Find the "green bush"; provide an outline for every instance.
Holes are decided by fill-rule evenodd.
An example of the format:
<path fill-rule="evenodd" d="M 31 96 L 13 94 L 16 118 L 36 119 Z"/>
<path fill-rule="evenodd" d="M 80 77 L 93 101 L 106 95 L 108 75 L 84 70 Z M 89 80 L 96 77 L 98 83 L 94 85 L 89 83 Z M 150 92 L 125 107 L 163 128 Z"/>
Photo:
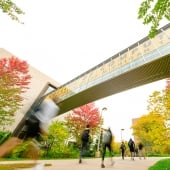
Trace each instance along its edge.
<path fill-rule="evenodd" d="M 18 146 L 14 149 L 13 150 L 9 156 L 8 157 L 16 159 L 17 158 L 30 158 L 29 154 L 28 156 L 29 150 L 28 148 L 32 145 L 30 141 L 25 141 L 27 142 L 24 142 L 20 145 Z"/>
<path fill-rule="evenodd" d="M 0 144 L 4 143 L 11 135 L 11 132 L 7 131 L 3 132 L 5 131 L 0 131 Z"/>
<path fill-rule="evenodd" d="M 42 151 L 41 157 L 43 158 L 47 158 L 51 159 L 56 158 L 56 159 L 63 158 L 77 158 L 78 154 L 79 154 L 79 150 L 73 147 L 65 147 L 63 148 L 62 149 L 62 150 L 57 149 L 53 148 L 51 148 L 47 154 L 44 154 Z"/>

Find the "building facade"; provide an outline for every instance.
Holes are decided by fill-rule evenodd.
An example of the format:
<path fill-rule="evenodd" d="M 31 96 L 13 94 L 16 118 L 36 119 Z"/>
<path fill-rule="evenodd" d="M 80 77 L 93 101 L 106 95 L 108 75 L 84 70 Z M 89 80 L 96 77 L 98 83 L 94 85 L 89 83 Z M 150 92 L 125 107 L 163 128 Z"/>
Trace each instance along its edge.
<path fill-rule="evenodd" d="M 60 84 L 56 81 L 38 70 L 30 65 L 29 66 L 29 73 L 31 76 L 32 77 L 30 81 L 29 88 L 23 95 L 24 99 L 21 107 L 16 113 L 15 117 L 15 121 L 10 128 L 9 126 L 8 129 L 12 131 L 13 130 L 17 127 L 19 123 L 23 118 L 28 111 L 34 106 L 35 102 L 39 98 L 51 91 L 57 88 Z M 13 56 L 21 59 L 21 60 L 23 59 L 13 54 L 2 48 L 0 48 L 0 58 L 6 58 L 11 57 Z M 27 63 L 29 64 L 28 61 Z"/>

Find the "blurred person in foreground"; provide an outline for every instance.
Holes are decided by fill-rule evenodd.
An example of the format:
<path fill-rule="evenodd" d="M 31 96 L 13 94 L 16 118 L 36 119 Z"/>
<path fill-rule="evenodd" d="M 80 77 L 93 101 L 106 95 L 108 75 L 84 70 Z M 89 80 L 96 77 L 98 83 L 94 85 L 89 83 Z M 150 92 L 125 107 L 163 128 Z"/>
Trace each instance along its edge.
<path fill-rule="evenodd" d="M 3 157 L 10 153 L 14 148 L 25 141 L 31 141 L 32 145 L 32 147 L 31 148 L 27 148 L 33 153 L 32 157 L 35 161 L 39 159 L 39 153 L 40 149 L 39 144 L 36 139 L 37 139 L 41 136 L 48 135 L 48 128 L 50 124 L 52 119 L 57 116 L 57 115 L 59 111 L 59 107 L 56 103 L 56 100 L 54 99 L 50 99 L 48 96 L 40 105 L 38 109 L 35 113 L 30 115 L 26 118 L 24 126 L 22 129 L 20 134 L 16 137 L 12 137 L 10 138 L 4 143 L 0 146 L 0 157 Z M 44 166 L 43 164 L 36 164 L 34 168 L 33 166 L 33 170 L 43 170 Z"/>
<path fill-rule="evenodd" d="M 79 159 L 79 163 L 82 163 L 82 158 L 88 150 L 89 148 L 89 144 L 90 132 L 90 128 L 89 123 L 83 131 L 81 137 L 81 143 L 80 150 Z"/>
<path fill-rule="evenodd" d="M 111 159 L 111 165 L 114 165 L 114 162 L 112 157 L 113 157 L 112 142 L 112 133 L 110 127 L 109 127 L 106 129 L 102 128 L 102 157 L 101 168 L 105 168 L 104 161 L 106 152 L 106 148 L 108 148 Z"/>

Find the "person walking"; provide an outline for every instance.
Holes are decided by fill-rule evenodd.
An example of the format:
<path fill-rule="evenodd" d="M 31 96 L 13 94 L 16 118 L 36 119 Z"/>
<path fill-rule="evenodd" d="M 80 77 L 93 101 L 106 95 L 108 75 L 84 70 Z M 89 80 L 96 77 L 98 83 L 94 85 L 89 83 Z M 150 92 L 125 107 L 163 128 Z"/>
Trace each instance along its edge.
<path fill-rule="evenodd" d="M 124 142 L 123 140 L 120 146 L 121 154 L 123 160 L 124 160 L 126 147 Z"/>
<path fill-rule="evenodd" d="M 137 146 L 135 146 L 135 157 L 138 157 L 139 155 L 139 150 Z"/>
<path fill-rule="evenodd" d="M 139 158 L 140 160 L 142 156 L 145 160 L 145 153 L 144 146 L 140 141 L 138 145 L 139 151 Z"/>
<path fill-rule="evenodd" d="M 106 129 L 102 128 L 102 157 L 101 168 L 105 168 L 104 161 L 106 152 L 106 148 L 108 148 L 111 159 L 111 165 L 115 164 L 114 163 L 113 158 L 111 157 L 113 157 L 112 142 L 112 133 L 110 128 Z"/>
<path fill-rule="evenodd" d="M 90 134 L 90 128 L 89 123 L 83 131 L 81 137 L 81 143 L 79 157 L 79 163 L 82 163 L 82 158 L 85 154 L 85 152 L 86 154 L 89 148 L 89 144 Z"/>
<path fill-rule="evenodd" d="M 37 111 L 26 118 L 24 126 L 21 131 L 17 137 L 12 137 L 10 138 L 4 143 L 0 146 L 0 157 L 3 157 L 9 153 L 18 145 L 22 144 L 23 142 L 29 140 L 32 144 L 30 153 L 31 152 L 35 155 L 32 155 L 34 160 L 38 160 L 39 156 L 39 150 L 40 152 L 39 144 L 36 139 L 37 139 L 41 136 L 39 135 L 45 136 L 43 135 L 48 135 L 48 128 L 52 119 L 58 114 L 59 110 L 59 106 L 56 104 L 55 99 L 52 99 L 48 97 L 40 104 L 38 111 Z M 43 170 L 43 165 L 38 164 L 37 163 L 33 169 L 36 170 Z"/>
<path fill-rule="evenodd" d="M 135 144 L 133 140 L 132 139 L 131 137 L 130 140 L 129 139 L 128 144 L 130 152 L 131 160 L 134 160 L 135 152 Z"/>

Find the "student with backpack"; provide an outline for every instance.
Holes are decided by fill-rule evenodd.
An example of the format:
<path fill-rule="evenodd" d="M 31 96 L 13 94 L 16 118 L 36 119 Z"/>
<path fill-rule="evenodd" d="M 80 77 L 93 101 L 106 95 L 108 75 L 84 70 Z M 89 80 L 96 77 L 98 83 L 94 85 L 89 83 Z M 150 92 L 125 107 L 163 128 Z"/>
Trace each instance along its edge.
<path fill-rule="evenodd" d="M 79 159 L 79 163 L 82 163 L 82 157 L 86 154 L 84 153 L 88 150 L 89 146 L 90 131 L 90 127 L 88 124 L 85 129 L 83 131 L 81 137 L 81 141 L 80 152 Z"/>
<path fill-rule="evenodd" d="M 132 139 L 131 137 L 130 140 L 129 139 L 128 144 L 131 156 L 131 160 L 134 160 L 135 152 L 135 144 L 133 140 Z"/>
<path fill-rule="evenodd" d="M 101 168 L 105 168 L 104 161 L 106 152 L 106 148 L 108 148 L 110 154 L 111 160 L 111 165 L 115 164 L 114 163 L 113 158 L 112 160 L 113 155 L 112 146 L 111 147 L 112 143 L 112 133 L 110 128 L 106 129 L 103 128 L 102 131 L 103 129 L 102 134 L 102 159 Z"/>

